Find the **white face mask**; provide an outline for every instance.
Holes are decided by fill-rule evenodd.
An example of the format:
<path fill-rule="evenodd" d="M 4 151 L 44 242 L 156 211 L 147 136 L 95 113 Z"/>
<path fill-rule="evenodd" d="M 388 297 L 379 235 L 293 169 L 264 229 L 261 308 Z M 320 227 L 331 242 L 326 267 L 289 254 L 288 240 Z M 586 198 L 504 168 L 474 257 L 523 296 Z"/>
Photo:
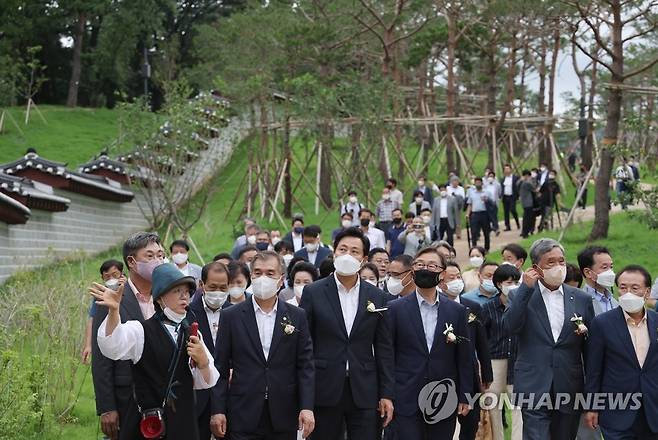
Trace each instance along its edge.
<path fill-rule="evenodd" d="M 354 275 L 358 272 L 361 267 L 361 262 L 354 257 L 348 254 L 344 254 L 337 257 L 334 261 L 334 267 L 337 274 L 344 276 L 350 276 Z"/>
<path fill-rule="evenodd" d="M 257 278 L 252 279 L 252 289 L 253 293 L 256 298 L 266 300 L 271 298 L 275 296 L 278 290 L 278 279 L 273 279 L 267 276 L 263 275 Z"/>
<path fill-rule="evenodd" d="M 558 286 L 562 285 L 566 277 L 566 266 L 559 265 L 550 269 L 543 269 L 544 275 L 544 281 L 552 286 Z"/>
<path fill-rule="evenodd" d="M 474 257 L 470 257 L 469 261 L 472 267 L 478 268 L 482 265 L 484 261 L 483 257 L 476 256 Z"/>
<path fill-rule="evenodd" d="M 389 293 L 396 296 L 400 294 L 409 283 L 408 281 L 407 284 L 403 284 L 402 280 L 397 278 L 391 277 L 389 277 L 386 283 L 386 287 Z"/>
<path fill-rule="evenodd" d="M 492 177 L 488 177 L 487 180 L 488 183 L 493 183 L 495 179 Z"/>
<path fill-rule="evenodd" d="M 422 216 L 423 223 L 425 224 L 429 224 L 431 221 L 431 217 L 429 216 Z"/>
<path fill-rule="evenodd" d="M 624 294 L 619 297 L 619 304 L 622 309 L 627 313 L 635 313 L 641 311 L 644 306 L 645 302 L 644 297 L 641 297 L 629 292 Z"/>
<path fill-rule="evenodd" d="M 440 194 L 440 196 L 443 198 L 447 197 L 447 191 L 443 190 L 445 191 L 441 191 Z"/>
<path fill-rule="evenodd" d="M 175 253 L 177 254 L 173 254 L 171 258 L 174 263 L 178 265 L 185 264 L 188 260 L 188 254 L 182 253 Z"/>
<path fill-rule="evenodd" d="M 417 204 L 422 204 L 422 201 L 425 199 L 422 197 L 416 197 L 415 200 Z"/>
<path fill-rule="evenodd" d="M 248 236 L 247 237 L 247 243 L 251 245 L 255 245 L 257 240 L 255 235 L 250 235 Z"/>
<path fill-rule="evenodd" d="M 418 180 L 418 182 L 417 182 L 419 187 L 423 187 L 425 183 L 423 180 Z"/>
<path fill-rule="evenodd" d="M 352 221 L 346 219 L 341 221 L 341 224 L 343 228 L 350 228 L 348 227 L 352 226 Z"/>
<path fill-rule="evenodd" d="M 224 304 L 228 297 L 229 293 L 226 291 L 205 291 L 203 296 L 204 300 L 209 307 L 215 309 L 219 308 Z"/>
<path fill-rule="evenodd" d="M 119 287 L 119 280 L 115 278 L 111 278 L 104 283 L 106 287 L 112 290 L 117 291 L 117 290 Z"/>
<path fill-rule="evenodd" d="M 456 279 L 446 283 L 447 293 L 452 296 L 455 297 L 459 295 L 463 290 L 465 285 L 463 280 L 461 279 Z"/>
<path fill-rule="evenodd" d="M 382 197 L 383 200 L 390 200 L 391 197 L 390 194 L 383 194 Z"/>
<path fill-rule="evenodd" d="M 245 288 L 243 287 L 237 286 L 233 286 L 235 287 L 230 287 L 228 292 L 230 296 L 230 297 L 235 299 L 239 298 L 244 294 Z"/>
<path fill-rule="evenodd" d="M 349 202 L 353 204 L 357 203 L 357 199 L 358 200 L 356 196 L 350 196 L 349 198 Z"/>
<path fill-rule="evenodd" d="M 308 243 L 304 246 L 307 250 L 307 252 L 312 253 L 317 252 L 319 248 L 319 243 Z"/>
<path fill-rule="evenodd" d="M 273 246 L 280 242 L 281 240 L 281 238 L 277 236 L 271 238 L 271 242 Z"/>
<path fill-rule="evenodd" d="M 165 305 L 163 307 L 163 312 L 168 319 L 173 322 L 177 324 L 180 324 L 187 314 L 188 313 L 184 312 L 181 314 L 174 311 L 170 308 Z M 164 300 L 163 303 L 164 305 Z"/>
<path fill-rule="evenodd" d="M 510 291 L 517 289 L 520 286 L 517 284 L 513 285 L 503 285 L 501 290 L 502 290 L 503 295 L 508 296 Z"/>
<path fill-rule="evenodd" d="M 609 269 L 596 275 L 597 277 L 596 283 L 604 287 L 609 288 L 613 286 L 615 281 L 616 273 L 611 269 Z"/>
<path fill-rule="evenodd" d="M 292 254 L 285 254 L 287 255 L 283 255 L 282 259 L 283 259 L 285 265 L 287 268 L 291 261 L 294 257 Z"/>
<path fill-rule="evenodd" d="M 301 299 L 303 291 L 303 290 L 305 286 L 304 284 L 299 284 L 301 285 L 294 285 L 293 289 L 294 291 L 294 295 L 299 299 Z"/>

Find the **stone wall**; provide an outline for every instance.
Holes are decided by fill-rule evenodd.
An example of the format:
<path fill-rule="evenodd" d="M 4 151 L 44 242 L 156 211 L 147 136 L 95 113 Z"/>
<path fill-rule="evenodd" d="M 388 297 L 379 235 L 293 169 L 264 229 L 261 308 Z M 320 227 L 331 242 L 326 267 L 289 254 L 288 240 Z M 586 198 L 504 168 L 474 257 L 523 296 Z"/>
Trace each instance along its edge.
<path fill-rule="evenodd" d="M 68 191 L 55 189 L 53 193 L 71 200 L 68 210 L 63 212 L 51 212 L 34 209 L 28 222 L 22 225 L 10 225 L 0 222 L 0 284 L 17 271 L 34 268 L 51 262 L 55 259 L 81 252 L 89 254 L 101 252 L 119 244 L 132 233 L 147 228 L 149 224 L 138 204 L 146 202 L 140 192 L 135 190 L 135 199 L 129 203 L 118 203 L 100 200 Z M 210 148 L 200 153 L 200 159 L 191 165 L 187 172 L 194 172 L 198 177 L 195 182 L 198 189 L 229 161 L 233 149 L 245 134 L 247 127 L 246 122 L 236 119 L 221 131 L 219 137 L 210 140 Z"/>

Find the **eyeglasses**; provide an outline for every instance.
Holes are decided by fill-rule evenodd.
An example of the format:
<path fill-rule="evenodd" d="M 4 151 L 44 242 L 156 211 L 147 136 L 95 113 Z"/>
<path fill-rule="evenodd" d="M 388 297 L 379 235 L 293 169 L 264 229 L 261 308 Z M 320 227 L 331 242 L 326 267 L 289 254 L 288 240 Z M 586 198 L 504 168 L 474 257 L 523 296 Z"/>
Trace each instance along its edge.
<path fill-rule="evenodd" d="M 173 289 L 168 292 L 173 293 L 177 295 L 179 299 L 184 299 L 188 298 L 192 295 L 192 291 L 186 286 L 180 286 L 178 287 Z"/>
<path fill-rule="evenodd" d="M 420 262 L 415 262 L 412 267 L 416 270 L 420 270 L 427 269 L 433 271 L 441 271 L 445 270 L 445 267 L 435 263 L 431 263 L 427 264 Z"/>

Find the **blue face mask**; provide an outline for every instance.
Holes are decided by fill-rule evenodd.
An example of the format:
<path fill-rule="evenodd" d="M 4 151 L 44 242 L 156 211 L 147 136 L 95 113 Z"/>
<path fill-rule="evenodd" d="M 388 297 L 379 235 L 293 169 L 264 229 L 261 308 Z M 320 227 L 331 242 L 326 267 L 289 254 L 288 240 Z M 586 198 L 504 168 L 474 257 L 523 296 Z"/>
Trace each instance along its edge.
<path fill-rule="evenodd" d="M 261 251 L 264 251 L 268 249 L 269 245 L 269 243 L 263 242 L 258 242 L 260 243 L 256 243 L 256 248 Z"/>
<path fill-rule="evenodd" d="M 482 283 L 482 287 L 486 292 L 491 293 L 497 293 L 497 289 L 493 281 L 488 279 L 484 279 Z"/>
<path fill-rule="evenodd" d="M 304 230 L 304 227 L 296 227 L 292 230 L 297 234 L 302 234 Z"/>

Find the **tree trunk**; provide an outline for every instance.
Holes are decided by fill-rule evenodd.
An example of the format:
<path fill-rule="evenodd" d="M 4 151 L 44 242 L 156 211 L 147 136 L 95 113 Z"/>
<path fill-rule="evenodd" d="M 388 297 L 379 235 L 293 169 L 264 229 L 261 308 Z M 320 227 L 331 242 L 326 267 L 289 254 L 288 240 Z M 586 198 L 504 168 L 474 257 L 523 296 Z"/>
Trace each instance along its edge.
<path fill-rule="evenodd" d="M 292 152 L 290 144 L 290 118 L 286 114 L 283 137 L 283 145 L 284 155 L 286 162 L 284 173 L 284 216 L 287 218 L 292 218 L 292 191 L 291 172 Z"/>
<path fill-rule="evenodd" d="M 85 13 L 81 12 L 78 15 L 78 19 L 76 24 L 74 40 L 72 64 L 72 68 L 68 91 L 66 106 L 73 107 L 77 106 L 79 85 L 81 74 L 81 57 L 86 20 Z"/>
<path fill-rule="evenodd" d="M 332 124 L 323 124 L 321 130 L 322 156 L 321 161 L 322 161 L 320 177 L 320 197 L 327 206 L 331 207 L 332 205 L 331 189 L 332 185 L 331 168 L 331 153 L 334 137 L 334 130 Z"/>
<path fill-rule="evenodd" d="M 447 86 L 446 95 L 447 99 L 446 116 L 450 118 L 456 116 L 455 108 L 456 102 L 456 85 L 454 68 L 455 60 L 455 54 L 457 42 L 457 29 L 456 18 L 449 7 L 445 15 L 448 31 L 447 54 Z M 447 171 L 456 171 L 455 166 L 455 146 L 453 141 L 454 137 L 454 121 L 448 119 L 447 125 L 446 160 Z"/>
<path fill-rule="evenodd" d="M 495 56 L 498 48 L 497 43 L 497 34 L 494 28 L 487 51 L 487 73 L 488 77 L 487 98 L 487 115 L 496 115 L 497 72 L 497 68 Z M 487 167 L 491 169 L 494 163 L 494 150 L 495 148 L 493 136 L 488 136 L 488 152 Z M 481 172 L 481 170 L 477 170 L 476 172 Z"/>
<path fill-rule="evenodd" d="M 526 92 L 525 87 L 526 75 L 528 62 L 529 42 L 530 38 L 526 37 L 524 46 L 522 63 L 520 83 L 520 87 L 519 106 L 518 113 L 522 117 L 524 108 Z"/>
<path fill-rule="evenodd" d="M 613 0 L 610 2 L 613 21 L 611 32 L 612 50 L 614 56 L 611 57 L 611 82 L 613 86 L 609 92 L 607 107 L 606 124 L 604 132 L 604 138 L 600 149 L 601 153 L 601 159 L 600 168 L 595 181 L 595 219 L 590 236 L 590 240 L 607 238 L 609 227 L 609 188 L 614 160 L 613 152 L 609 149 L 618 142 L 619 126 L 623 99 L 621 89 L 614 86 L 622 84 L 624 79 L 623 74 L 624 69 L 622 33 L 623 29 L 620 0 Z"/>
<path fill-rule="evenodd" d="M 588 101 L 588 132 L 584 151 L 581 152 L 581 159 L 583 164 L 588 170 L 592 165 L 593 160 L 594 138 L 595 135 L 594 130 L 595 129 L 594 122 L 594 111 L 595 99 L 597 91 L 597 79 L 598 63 L 593 60 L 591 70 L 591 80 Z"/>
<path fill-rule="evenodd" d="M 542 38 L 540 48 L 540 62 L 538 74 L 539 74 L 538 110 L 538 114 L 542 116 L 546 116 L 545 96 L 546 94 L 546 65 L 547 43 L 545 38 Z M 547 162 L 547 157 L 546 146 L 544 142 L 540 142 L 538 145 L 538 163 Z"/>
<path fill-rule="evenodd" d="M 554 25 L 553 38 L 553 47 L 551 57 L 551 68 L 549 78 L 548 116 L 553 119 L 554 113 L 555 89 L 555 82 L 557 70 L 557 61 L 560 49 L 560 23 L 556 20 Z M 547 155 L 545 161 L 550 170 L 552 168 L 557 164 L 553 164 L 552 146 L 550 140 L 554 125 L 554 121 L 546 121 L 544 130 L 545 138 L 545 151 Z"/>

